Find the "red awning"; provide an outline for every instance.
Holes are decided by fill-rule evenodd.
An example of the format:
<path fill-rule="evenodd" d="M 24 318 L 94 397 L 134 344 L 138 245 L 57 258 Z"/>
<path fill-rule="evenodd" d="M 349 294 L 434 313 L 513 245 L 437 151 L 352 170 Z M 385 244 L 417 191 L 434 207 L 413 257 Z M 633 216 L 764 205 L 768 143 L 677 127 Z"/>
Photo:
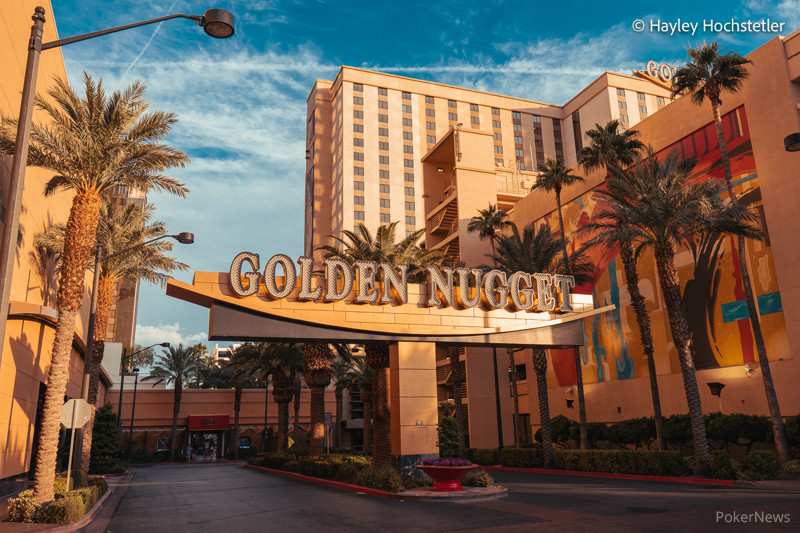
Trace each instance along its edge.
<path fill-rule="evenodd" d="M 229 415 L 188 415 L 187 426 L 189 430 L 224 430 L 229 429 Z"/>

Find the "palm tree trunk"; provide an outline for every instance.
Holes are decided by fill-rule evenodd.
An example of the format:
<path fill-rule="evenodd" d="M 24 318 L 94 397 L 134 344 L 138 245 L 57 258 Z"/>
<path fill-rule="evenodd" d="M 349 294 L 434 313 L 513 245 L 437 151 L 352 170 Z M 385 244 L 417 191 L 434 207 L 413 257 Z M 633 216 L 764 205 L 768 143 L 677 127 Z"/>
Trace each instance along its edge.
<path fill-rule="evenodd" d="M 243 386 L 239 380 L 235 383 L 234 398 L 234 421 L 233 448 L 233 459 L 238 461 L 239 455 L 239 444 L 240 422 L 240 416 L 241 402 L 243 390 Z"/>
<path fill-rule="evenodd" d="M 310 390 L 311 438 L 309 448 L 309 458 L 316 458 L 324 452 L 325 444 L 324 438 L 325 434 L 324 421 L 324 414 L 325 410 L 324 395 L 325 387 L 313 384 L 309 384 Z M 295 428 L 299 424 L 295 420 Z"/>
<path fill-rule="evenodd" d="M 65 233 L 64 254 L 57 298 L 58 316 L 45 397 L 35 476 L 34 493 L 38 502 L 44 503 L 54 499 L 54 482 L 59 435 L 61 410 L 67 385 L 73 338 L 77 315 L 83 300 L 84 278 L 94 244 L 101 198 L 97 193 L 89 194 L 79 194 L 74 197 Z"/>
<path fill-rule="evenodd" d="M 179 377 L 175 382 L 173 410 L 173 416 L 171 434 L 170 461 L 175 461 L 177 446 L 177 429 L 182 393 L 182 381 Z"/>
<path fill-rule="evenodd" d="M 514 410 L 513 417 L 515 437 L 515 446 L 519 447 L 523 446 L 522 437 L 522 429 L 520 425 L 519 399 L 517 385 L 517 378 L 516 367 L 513 348 L 508 348 L 509 363 L 510 367 L 511 390 L 513 398 L 513 404 Z"/>
<path fill-rule="evenodd" d="M 462 371 L 459 352 L 459 347 L 450 345 L 449 350 L 451 371 L 453 383 L 454 408 L 456 421 L 458 440 L 458 447 L 459 457 L 463 456 L 466 446 L 466 432 L 465 417 L 462 400 L 462 387 L 465 378 Z"/>
<path fill-rule="evenodd" d="M 285 453 L 288 447 L 288 426 L 289 402 L 278 402 L 278 424 L 277 447 L 277 453 Z"/>
<path fill-rule="evenodd" d="M 544 349 L 537 347 L 533 349 L 533 364 L 536 375 L 538 399 L 540 415 L 540 423 L 545 467 L 552 467 L 554 464 L 554 453 L 552 437 L 552 429 L 550 421 L 548 392 L 546 379 L 547 363 L 547 357 Z"/>
<path fill-rule="evenodd" d="M 334 434 L 334 440 L 336 448 L 341 449 L 342 445 L 341 424 L 343 419 L 343 391 L 337 387 L 335 394 L 336 402 L 336 424 Z"/>
<path fill-rule="evenodd" d="M 655 250 L 655 256 L 660 283 L 667 308 L 673 341 L 678 353 L 690 417 L 693 437 L 695 474 L 702 477 L 710 474 L 710 455 L 706 433 L 691 347 L 690 334 L 684 311 L 678 273 L 674 263 L 674 251 L 670 248 L 658 246 Z"/>
<path fill-rule="evenodd" d="M 373 408 L 372 410 L 373 402 L 368 393 L 366 393 L 365 389 L 362 389 L 362 397 L 364 409 L 363 422 L 363 450 L 365 454 L 372 454 L 372 440 L 373 433 L 372 424 Z"/>
<path fill-rule="evenodd" d="M 268 423 L 268 417 L 269 391 L 268 382 L 269 376 L 264 376 L 265 390 L 264 415 L 264 429 L 262 434 L 261 451 L 266 453 L 267 449 Z"/>
<path fill-rule="evenodd" d="M 366 363 L 373 369 L 372 388 L 373 414 L 373 441 L 372 460 L 373 464 L 390 465 L 392 460 L 391 439 L 391 420 L 389 392 L 390 388 L 390 350 L 388 344 L 365 344 Z"/>
<path fill-rule="evenodd" d="M 300 425 L 299 421 L 301 401 L 302 383 L 300 374 L 295 376 L 294 389 L 294 400 L 293 407 L 294 425 L 293 438 L 295 443 L 299 443 L 299 439 Z"/>
<path fill-rule="evenodd" d="M 760 367 L 769 409 L 776 449 L 781 463 L 787 463 L 791 458 L 789 445 L 772 377 L 764 339 L 760 323 L 746 260 L 746 244 L 744 236 L 739 235 L 737 253 L 740 269 L 750 320 L 758 355 Z M 736 202 L 737 198 L 732 183 L 732 174 L 721 118 L 718 101 L 712 99 L 712 106 L 727 188 L 732 202 Z"/>
<path fill-rule="evenodd" d="M 626 285 L 636 317 L 640 332 L 644 352 L 647 360 L 655 425 L 657 445 L 659 450 L 667 450 L 666 441 L 663 430 L 663 418 L 661 409 L 656 370 L 654 360 L 654 353 L 653 340 L 650 320 L 646 309 L 645 300 L 640 291 L 638 273 L 636 263 L 630 243 L 626 243 L 620 246 L 620 256 L 623 264 L 626 281 Z"/>
<path fill-rule="evenodd" d="M 567 248 L 567 242 L 565 234 L 565 229 L 561 207 L 560 187 L 556 187 L 555 192 L 557 204 L 557 212 L 559 224 L 560 235 L 562 242 L 563 261 L 564 267 L 564 273 L 569 276 L 570 274 L 569 258 Z"/>

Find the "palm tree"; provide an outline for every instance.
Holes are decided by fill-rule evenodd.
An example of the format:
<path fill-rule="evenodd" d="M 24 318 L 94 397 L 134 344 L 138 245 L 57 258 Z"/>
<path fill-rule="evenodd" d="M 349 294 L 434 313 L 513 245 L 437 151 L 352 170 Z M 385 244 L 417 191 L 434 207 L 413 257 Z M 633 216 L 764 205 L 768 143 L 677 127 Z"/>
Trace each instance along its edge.
<path fill-rule="evenodd" d="M 721 56 L 717 41 L 686 50 L 691 59 L 684 67 L 677 70 L 674 76 L 672 92 L 673 98 L 683 93 L 691 93 L 692 102 L 700 106 L 707 97 L 711 105 L 719 144 L 727 191 L 732 202 L 737 202 L 737 196 L 733 187 L 729 156 L 723 129 L 720 110 L 721 103 L 721 93 L 726 91 L 734 93 L 741 89 L 744 81 L 749 75 L 747 65 L 752 62 L 732 51 Z M 771 419 L 776 448 L 782 464 L 790 460 L 790 449 L 772 377 L 765 344 L 745 256 L 745 236 L 738 235 L 738 246 L 735 250 L 739 263 L 742 281 L 755 342 Z"/>
<path fill-rule="evenodd" d="M 170 450 L 170 460 L 174 461 L 177 448 L 177 429 L 183 386 L 196 376 L 202 365 L 202 361 L 194 347 L 189 346 L 184 347 L 182 343 L 176 347 L 171 346 L 163 351 L 154 362 L 149 374 L 142 381 L 153 381 L 157 384 L 165 382 L 174 386 L 173 418 L 172 423 Z"/>
<path fill-rule="evenodd" d="M 453 389 L 454 407 L 458 440 L 458 451 L 459 457 L 463 457 L 466 447 L 466 419 L 463 406 L 462 391 L 462 387 L 465 381 L 465 377 L 462 365 L 460 359 L 461 348 L 457 346 L 449 346 L 449 357 L 451 373 L 450 378 L 452 382 Z"/>
<path fill-rule="evenodd" d="M 586 227 L 598 233 L 592 238 L 593 244 L 626 241 L 633 243 L 635 255 L 648 248 L 653 250 L 661 287 L 668 313 L 670 327 L 680 363 L 693 433 L 695 473 L 702 476 L 710 472 L 710 457 L 693 359 L 690 334 L 683 305 L 679 278 L 674 259 L 676 248 L 693 235 L 714 232 L 759 238 L 761 234 L 754 224 L 756 215 L 735 203 L 723 203 L 718 196 L 723 187 L 711 180 L 700 183 L 690 183 L 690 177 L 697 160 L 691 159 L 679 160 L 677 152 L 672 152 L 661 163 L 651 149 L 647 151 L 647 157 L 627 172 L 613 169 L 613 178 L 608 181 L 607 191 L 598 191 L 609 199 L 609 208 L 600 211 Z"/>
<path fill-rule="evenodd" d="M 247 343 L 237 346 L 232 346 L 229 350 L 229 359 L 225 367 L 231 374 L 231 378 L 234 385 L 234 416 L 233 445 L 233 460 L 238 459 L 239 453 L 240 417 L 241 401 L 244 387 L 251 381 L 254 376 L 249 370 L 250 355 L 255 351 L 253 343 Z"/>
<path fill-rule="evenodd" d="M 303 373 L 305 381 L 310 389 L 310 403 L 311 435 L 309 449 L 309 456 L 313 458 L 323 453 L 325 442 L 324 415 L 325 411 L 324 392 L 331 379 L 331 364 L 334 359 L 334 355 L 328 344 L 312 343 L 306 343 L 303 347 Z M 295 428 L 299 421 L 295 419 Z"/>
<path fill-rule="evenodd" d="M 81 99 L 63 79 L 57 78 L 49 93 L 52 101 L 37 96 L 35 105 L 48 115 L 48 125 L 32 125 L 27 164 L 47 169 L 56 174 L 45 187 L 45 196 L 63 190 L 75 192 L 66 229 L 63 262 L 57 296 L 58 315 L 43 411 L 34 489 L 36 500 L 42 503 L 54 499 L 53 485 L 59 436 L 61 407 L 66 389 L 75 324 L 83 299 L 85 273 L 94 246 L 103 193 L 118 185 L 133 188 L 145 193 L 153 189 L 163 190 L 184 197 L 188 191 L 184 184 L 163 174 L 170 167 L 185 166 L 189 159 L 184 153 L 158 141 L 166 136 L 177 119 L 174 114 L 159 112 L 147 113 L 148 104 L 143 83 L 136 81 L 124 91 L 107 97 L 101 83 L 84 74 L 85 98 Z M 4 120 L 0 132 L 0 152 L 14 154 L 16 120 Z"/>
<path fill-rule="evenodd" d="M 372 421 L 373 415 L 373 391 L 374 379 L 373 370 L 364 358 L 356 357 L 350 361 L 348 370 L 343 378 L 344 386 L 350 390 L 359 390 L 364 407 L 363 422 L 363 444 L 365 453 L 371 453 L 372 449 L 373 437 Z"/>
<path fill-rule="evenodd" d="M 549 226 L 545 224 L 536 229 L 535 222 L 524 226 L 521 236 L 516 224 L 510 223 L 511 234 L 498 236 L 497 253 L 493 258 L 495 264 L 509 272 L 521 271 L 526 272 L 563 271 L 563 263 L 558 257 L 563 245 L 562 240 L 553 234 Z M 545 466 L 553 466 L 554 454 L 550 420 L 546 378 L 547 366 L 547 355 L 543 348 L 533 347 L 533 364 L 537 380 L 537 389 Z M 594 268 L 581 251 L 569 256 L 570 269 L 579 284 L 591 279 Z M 521 427 L 519 423 L 519 410 L 517 396 L 515 392 L 515 423 L 517 443 L 521 443 Z M 514 365 L 513 352 L 510 352 L 511 364 Z"/>
<path fill-rule="evenodd" d="M 349 389 L 349 383 L 344 379 L 350 365 L 341 358 L 336 358 L 332 366 L 332 375 L 335 385 L 334 385 L 336 404 L 336 424 L 334 434 L 334 442 L 336 448 L 342 448 L 342 442 L 341 425 L 343 418 L 343 395 L 344 391 Z"/>
<path fill-rule="evenodd" d="M 366 360 L 372 374 L 370 395 L 373 401 L 373 436 L 372 462 L 375 464 L 390 465 L 392 461 L 390 402 L 389 394 L 390 388 L 390 350 L 388 344 L 369 343 L 365 345 Z"/>
<path fill-rule="evenodd" d="M 486 208 L 478 211 L 479 215 L 472 218 L 468 224 L 467 228 L 468 232 L 478 232 L 480 240 L 488 238 L 490 242 L 491 250 L 491 255 L 494 256 L 496 252 L 495 247 L 495 243 L 497 236 L 497 231 L 502 229 L 511 223 L 507 220 L 507 213 L 495 204 L 491 204 Z"/>
<path fill-rule="evenodd" d="M 162 221 L 152 221 L 155 208 L 151 203 L 142 207 L 132 203 L 120 210 L 112 201 L 106 201 L 101 209 L 97 229 L 98 240 L 103 245 L 100 254 L 110 255 L 123 250 L 134 248 L 128 252 L 101 262 L 98 283 L 98 291 L 88 397 L 88 403 L 93 406 L 92 416 L 84 428 L 83 443 L 81 457 L 81 471 L 88 475 L 90 458 L 95 404 L 97 400 L 100 369 L 104 354 L 106 330 L 113 300 L 116 283 L 123 278 L 141 279 L 164 286 L 169 277 L 164 273 L 188 269 L 188 265 L 164 254 L 172 250 L 173 244 L 168 241 L 153 242 L 140 246 L 143 242 L 168 234 Z M 62 266 L 66 229 L 65 224 L 53 224 L 34 237 L 34 245 L 55 261 L 58 270 Z"/>
<path fill-rule="evenodd" d="M 603 126 L 596 124 L 595 129 L 585 132 L 590 139 L 590 145 L 582 149 L 579 158 L 580 164 L 588 171 L 599 168 L 605 168 L 609 178 L 611 169 L 622 170 L 633 164 L 644 145 L 638 138 L 639 132 L 635 130 L 625 130 L 616 118 Z M 636 318 L 648 367 L 658 450 L 666 450 L 666 440 L 664 436 L 663 424 L 655 363 L 652 330 L 644 299 L 639 287 L 639 277 L 631 243 L 627 242 L 615 243 L 619 248 L 619 252 L 625 275 L 627 289 Z"/>

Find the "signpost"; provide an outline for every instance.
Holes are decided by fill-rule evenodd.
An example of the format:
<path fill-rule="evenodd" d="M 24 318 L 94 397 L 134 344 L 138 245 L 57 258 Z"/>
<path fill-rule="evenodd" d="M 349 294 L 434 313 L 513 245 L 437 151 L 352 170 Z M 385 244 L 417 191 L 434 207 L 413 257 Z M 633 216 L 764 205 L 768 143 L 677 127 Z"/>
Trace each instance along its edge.
<path fill-rule="evenodd" d="M 69 491 L 70 486 L 75 434 L 75 429 L 83 427 L 91 418 L 91 407 L 87 401 L 83 399 L 70 399 L 63 405 L 62 410 L 61 422 L 67 429 L 71 429 L 70 446 L 69 453 L 67 479 L 67 491 Z"/>
<path fill-rule="evenodd" d="M 324 423 L 326 430 L 325 435 L 326 433 L 326 443 L 327 453 L 330 453 L 329 433 L 332 426 L 332 413 L 326 412 L 324 415 Z"/>

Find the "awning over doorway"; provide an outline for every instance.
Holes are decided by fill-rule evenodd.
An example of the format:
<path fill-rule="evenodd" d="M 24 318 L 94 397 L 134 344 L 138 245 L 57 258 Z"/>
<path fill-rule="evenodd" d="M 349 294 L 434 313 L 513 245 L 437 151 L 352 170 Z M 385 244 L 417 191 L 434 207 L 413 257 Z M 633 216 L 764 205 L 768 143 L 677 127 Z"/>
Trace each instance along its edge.
<path fill-rule="evenodd" d="M 217 430 L 226 430 L 230 428 L 229 415 L 188 415 L 187 426 L 190 431 Z"/>

